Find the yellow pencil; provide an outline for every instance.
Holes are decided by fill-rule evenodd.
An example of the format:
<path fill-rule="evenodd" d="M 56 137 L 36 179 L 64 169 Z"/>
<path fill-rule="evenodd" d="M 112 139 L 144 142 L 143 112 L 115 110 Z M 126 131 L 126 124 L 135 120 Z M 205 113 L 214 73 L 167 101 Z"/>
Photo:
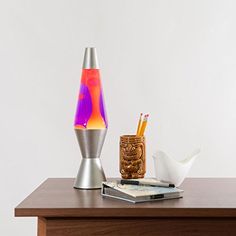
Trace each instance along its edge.
<path fill-rule="evenodd" d="M 144 117 L 140 130 L 138 135 L 141 136 L 143 136 L 147 125 L 148 116 L 150 115 L 146 114 Z"/>
<path fill-rule="evenodd" d="M 143 113 L 141 113 L 140 116 L 137 129 L 136 135 L 138 135 L 140 130 L 142 121 L 142 117 Z"/>

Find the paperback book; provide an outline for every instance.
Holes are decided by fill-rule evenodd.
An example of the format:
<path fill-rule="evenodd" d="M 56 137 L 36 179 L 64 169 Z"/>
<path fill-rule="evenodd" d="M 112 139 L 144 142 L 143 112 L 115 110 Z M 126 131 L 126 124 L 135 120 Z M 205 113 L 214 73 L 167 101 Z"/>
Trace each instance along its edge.
<path fill-rule="evenodd" d="M 174 199 L 183 197 L 183 190 L 180 189 L 175 187 L 174 188 L 154 186 L 137 185 L 125 184 L 121 184 L 120 181 L 108 181 L 102 183 L 102 189 L 101 194 L 106 197 L 109 197 L 118 199 L 134 203 L 138 203 L 142 202 L 153 201 L 168 199 Z"/>

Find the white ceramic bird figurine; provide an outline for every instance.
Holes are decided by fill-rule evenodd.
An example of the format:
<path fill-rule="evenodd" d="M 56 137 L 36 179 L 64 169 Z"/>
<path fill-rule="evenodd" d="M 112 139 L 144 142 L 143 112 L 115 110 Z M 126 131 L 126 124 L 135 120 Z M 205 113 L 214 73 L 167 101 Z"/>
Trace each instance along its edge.
<path fill-rule="evenodd" d="M 154 161 L 154 166 L 156 177 L 158 180 L 175 184 L 178 187 L 182 183 L 184 179 L 187 175 L 194 161 L 199 154 L 200 153 L 200 149 L 196 149 L 190 156 L 185 159 L 181 161 L 178 161 L 167 155 L 167 154 L 160 150 L 155 153 L 154 153 L 153 157 Z"/>

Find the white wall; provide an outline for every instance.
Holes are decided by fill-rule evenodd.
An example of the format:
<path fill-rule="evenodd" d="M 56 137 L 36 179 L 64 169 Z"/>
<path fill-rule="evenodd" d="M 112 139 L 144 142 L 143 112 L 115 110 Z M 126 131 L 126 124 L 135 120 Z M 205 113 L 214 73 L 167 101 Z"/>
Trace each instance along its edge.
<path fill-rule="evenodd" d="M 37 186 L 48 177 L 72 177 L 76 176 L 80 161 L 80 153 L 73 129 L 73 122 L 79 85 L 84 48 L 88 46 L 96 46 L 98 50 L 109 123 L 109 130 L 103 150 L 102 161 L 107 176 L 119 176 L 118 167 L 118 149 L 119 135 L 135 132 L 139 112 L 150 112 L 150 120 L 146 134 L 148 141 L 148 177 L 154 174 L 151 155 L 158 147 L 179 159 L 183 158 L 196 147 L 201 147 L 203 151 L 188 175 L 196 177 L 211 176 L 227 177 L 236 176 L 236 38 L 236 2 L 223 0 L 185 1 L 164 1 L 150 0 L 128 1 L 112 0 L 88 1 L 44 0 L 36 1 L 10 0 L 6 1 L 2 0 L 0 4 L 0 99 L 1 103 L 0 130 L 0 187 L 1 191 L 0 202 L 1 215 L 0 226 L 0 235 L 5 236 L 21 235 L 28 236 L 36 234 L 36 219 L 13 218 L 13 208 Z"/>

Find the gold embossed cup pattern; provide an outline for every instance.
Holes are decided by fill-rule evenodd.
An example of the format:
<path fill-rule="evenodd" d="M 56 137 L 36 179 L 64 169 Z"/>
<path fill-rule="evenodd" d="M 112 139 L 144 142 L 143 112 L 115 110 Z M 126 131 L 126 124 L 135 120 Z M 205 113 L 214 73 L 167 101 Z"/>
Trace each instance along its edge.
<path fill-rule="evenodd" d="M 143 178 L 146 172 L 146 160 L 145 141 L 145 137 L 143 136 L 129 135 L 124 135 L 120 137 L 120 171 L 122 178 L 126 179 L 130 179 Z"/>

